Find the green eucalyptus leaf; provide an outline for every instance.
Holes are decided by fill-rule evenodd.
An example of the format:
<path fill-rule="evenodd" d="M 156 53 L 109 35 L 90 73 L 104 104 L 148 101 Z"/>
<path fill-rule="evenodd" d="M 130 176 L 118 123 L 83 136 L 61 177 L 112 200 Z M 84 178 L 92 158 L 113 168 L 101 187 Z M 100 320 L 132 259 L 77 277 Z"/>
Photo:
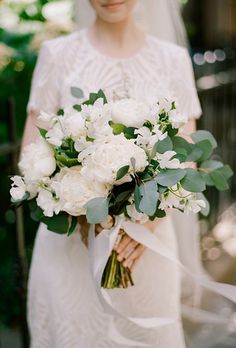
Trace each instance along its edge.
<path fill-rule="evenodd" d="M 122 178 L 128 173 L 130 167 L 131 166 L 127 165 L 122 167 L 118 170 L 116 177 L 116 180 L 120 180 Z"/>
<path fill-rule="evenodd" d="M 174 136 L 172 139 L 173 147 L 173 149 L 176 153 L 177 151 L 177 149 L 184 149 L 188 155 L 189 154 L 192 152 L 192 144 L 191 144 L 186 140 L 183 138 L 178 136 Z"/>
<path fill-rule="evenodd" d="M 187 155 L 186 161 L 189 162 L 194 162 L 199 160 L 203 155 L 203 150 L 196 145 L 198 144 L 191 144 L 191 149 L 192 149 L 188 156 Z"/>
<path fill-rule="evenodd" d="M 139 205 L 139 209 L 144 213 L 149 216 L 153 216 L 156 210 L 157 202 L 159 197 L 159 193 L 157 191 L 157 182 L 154 180 L 150 181 L 147 182 L 139 186 L 140 193 L 142 197 Z"/>
<path fill-rule="evenodd" d="M 210 172 L 221 167 L 223 167 L 223 163 L 219 161 L 213 160 L 209 160 L 202 162 L 200 168 L 202 168 L 206 170 L 208 172 Z"/>
<path fill-rule="evenodd" d="M 233 175 L 234 174 L 230 166 L 229 165 L 225 165 L 219 168 L 218 169 L 218 170 L 227 180 L 231 178 Z"/>
<path fill-rule="evenodd" d="M 210 173 L 209 175 L 213 182 L 215 186 L 219 191 L 223 191 L 229 189 L 229 185 L 226 178 L 225 177 L 221 172 L 220 169 L 222 168 L 219 168 Z"/>
<path fill-rule="evenodd" d="M 84 93 L 82 89 L 77 87 L 72 86 L 70 90 L 71 90 L 71 95 L 75 97 L 76 98 L 80 98 L 78 99 L 84 98 Z"/>
<path fill-rule="evenodd" d="M 186 171 L 186 175 L 180 182 L 183 188 L 188 191 L 193 192 L 201 192 L 205 190 L 206 188 L 205 182 L 203 179 L 201 174 L 196 170 L 189 168 L 187 168 Z"/>
<path fill-rule="evenodd" d="M 155 178 L 156 182 L 161 185 L 167 187 L 171 187 L 173 186 L 181 180 L 186 174 L 186 170 L 184 169 L 167 169 L 165 170 L 161 170 L 157 175 Z"/>
<path fill-rule="evenodd" d="M 204 161 L 206 160 L 212 155 L 213 149 L 211 142 L 208 140 L 203 140 L 199 142 L 196 145 L 197 147 L 201 149 L 203 153 L 201 157 L 197 160 L 200 161 Z"/>
<path fill-rule="evenodd" d="M 215 149 L 217 147 L 217 143 L 214 137 L 209 131 L 203 130 L 199 130 L 191 134 L 191 137 L 195 143 L 198 143 L 202 141 L 207 140 L 211 143 L 213 149 Z"/>
<path fill-rule="evenodd" d="M 155 146 L 155 151 L 161 154 L 165 153 L 167 151 L 171 151 L 173 148 L 173 144 L 171 139 L 168 135 L 166 138 L 162 140 L 157 142 L 154 146 Z"/>
<path fill-rule="evenodd" d="M 210 173 L 201 173 L 202 177 L 205 182 L 207 186 L 215 186 L 214 183 L 211 178 L 209 174 Z"/>
<path fill-rule="evenodd" d="M 98 197 L 91 200 L 85 205 L 86 211 L 86 215 L 88 223 L 93 224 L 101 223 L 103 221 L 107 219 L 108 213 L 109 202 L 108 198 L 102 197 Z"/>

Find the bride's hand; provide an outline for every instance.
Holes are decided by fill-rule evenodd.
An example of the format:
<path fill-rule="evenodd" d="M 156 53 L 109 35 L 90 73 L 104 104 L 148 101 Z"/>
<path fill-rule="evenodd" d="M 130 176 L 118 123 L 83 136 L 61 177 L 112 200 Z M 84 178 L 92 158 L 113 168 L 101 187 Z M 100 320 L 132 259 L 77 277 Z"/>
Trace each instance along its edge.
<path fill-rule="evenodd" d="M 114 247 L 114 250 L 116 250 L 118 254 L 118 258 L 117 256 L 118 261 L 122 262 L 124 266 L 129 268 L 131 271 L 137 263 L 141 257 L 145 249 L 145 247 L 139 243 L 134 240 L 126 234 L 122 237 L 122 238 L 118 245 Z"/>

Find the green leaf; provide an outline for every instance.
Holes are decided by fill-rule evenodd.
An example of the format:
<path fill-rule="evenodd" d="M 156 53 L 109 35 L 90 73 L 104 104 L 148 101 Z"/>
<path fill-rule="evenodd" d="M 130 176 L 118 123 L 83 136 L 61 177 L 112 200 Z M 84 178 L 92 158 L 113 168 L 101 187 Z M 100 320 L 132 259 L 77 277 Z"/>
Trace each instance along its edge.
<path fill-rule="evenodd" d="M 205 140 L 209 141 L 211 144 L 213 149 L 215 149 L 217 147 L 217 143 L 214 137 L 209 131 L 203 130 L 199 130 L 191 134 L 191 137 L 195 143 L 198 143 Z"/>
<path fill-rule="evenodd" d="M 135 207 L 138 212 L 142 212 L 141 211 L 139 207 L 142 197 L 140 191 L 139 186 L 137 185 L 135 186 L 134 195 L 134 201 Z"/>
<path fill-rule="evenodd" d="M 219 191 L 223 191 L 229 189 L 229 186 L 227 180 L 223 174 L 222 174 L 220 170 L 221 168 L 215 170 L 209 174 L 215 186 Z"/>
<path fill-rule="evenodd" d="M 108 102 L 106 97 L 102 89 L 99 89 L 98 94 L 97 92 L 97 96 L 98 98 L 96 99 L 102 98 L 104 103 L 104 104 Z"/>
<path fill-rule="evenodd" d="M 218 170 L 227 180 L 232 177 L 234 173 L 233 172 L 230 166 L 229 165 L 225 165 L 219 168 L 218 169 Z"/>
<path fill-rule="evenodd" d="M 58 161 L 62 164 L 68 167 L 72 167 L 73 166 L 78 165 L 78 159 L 76 158 L 72 158 L 68 157 L 65 153 L 60 153 L 62 154 L 56 154 L 55 156 L 57 161 Z"/>
<path fill-rule="evenodd" d="M 149 216 L 153 216 L 156 210 L 157 202 L 159 197 L 159 193 L 157 191 L 157 184 L 155 180 L 153 180 L 139 186 L 140 193 L 142 198 L 141 199 L 139 206 L 139 208 L 141 211 Z"/>
<path fill-rule="evenodd" d="M 73 216 L 70 216 L 70 223 L 67 233 L 68 237 L 69 236 L 76 230 L 78 220 L 77 217 Z"/>
<path fill-rule="evenodd" d="M 38 128 L 41 136 L 44 138 L 46 138 L 46 135 L 48 131 L 47 130 L 42 128 Z"/>
<path fill-rule="evenodd" d="M 206 188 L 205 182 L 202 177 L 200 173 L 196 170 L 188 168 L 187 170 L 186 168 L 186 175 L 180 182 L 183 188 L 188 191 L 193 192 L 201 192 L 205 190 Z"/>
<path fill-rule="evenodd" d="M 187 151 L 183 148 L 177 148 L 175 149 L 176 155 L 172 158 L 176 158 L 179 159 L 180 162 L 185 162 L 187 157 Z"/>
<path fill-rule="evenodd" d="M 84 98 L 84 93 L 82 89 L 77 87 L 72 86 L 70 90 L 71 90 L 71 95 L 75 97 L 76 98 L 80 98 L 78 99 Z"/>
<path fill-rule="evenodd" d="M 36 202 L 36 200 L 33 200 L 29 202 L 30 213 L 31 211 L 30 215 L 33 220 L 37 222 L 42 221 L 40 220 L 44 217 L 43 210 L 39 207 L 38 206 Z"/>
<path fill-rule="evenodd" d="M 189 155 L 187 156 L 186 161 L 189 162 L 194 162 L 199 160 L 203 155 L 203 150 L 200 149 L 202 148 L 200 148 L 195 144 L 191 144 L 191 149 L 192 149 Z"/>
<path fill-rule="evenodd" d="M 206 203 L 206 207 L 204 209 L 202 206 L 200 213 L 204 216 L 208 216 L 210 211 L 210 205 L 208 201 L 203 193 L 197 193 L 196 197 L 197 197 L 198 200 L 202 200 Z"/>
<path fill-rule="evenodd" d="M 64 213 L 59 213 L 61 214 L 55 215 L 52 217 L 45 217 L 41 219 L 47 226 L 48 230 L 60 234 L 66 234 L 69 228 L 69 215 Z"/>
<path fill-rule="evenodd" d="M 59 109 L 57 112 L 58 117 L 59 116 L 63 116 L 64 114 L 64 110 L 63 109 Z"/>
<path fill-rule="evenodd" d="M 86 211 L 86 215 L 88 223 L 93 224 L 101 223 L 102 221 L 106 220 L 106 219 L 108 215 L 108 210 L 109 202 L 108 198 L 102 197 L 98 197 L 91 200 L 85 205 Z"/>
<path fill-rule="evenodd" d="M 74 107 L 73 108 L 79 112 L 81 112 L 82 108 L 80 104 L 76 104 L 72 106 Z"/>
<path fill-rule="evenodd" d="M 208 140 L 204 140 L 199 142 L 196 144 L 197 147 L 201 149 L 203 153 L 202 156 L 196 161 L 204 161 L 206 160 L 212 155 L 213 149 L 211 142 Z"/>
<path fill-rule="evenodd" d="M 161 185 L 167 187 L 171 187 L 173 186 L 181 180 L 186 174 L 186 170 L 184 169 L 167 169 L 165 170 L 161 170 L 157 175 L 155 178 L 156 182 Z"/>
<path fill-rule="evenodd" d="M 120 203 L 124 201 L 128 200 L 128 199 L 133 192 L 133 190 L 127 190 L 129 191 L 124 191 L 118 194 L 116 198 L 115 199 L 114 205 L 115 204 Z"/>
<path fill-rule="evenodd" d="M 171 139 L 168 135 L 166 138 L 161 141 L 159 141 L 153 146 L 155 147 L 155 151 L 161 154 L 165 153 L 167 151 L 171 151 L 173 148 L 173 144 Z"/>
<path fill-rule="evenodd" d="M 192 152 L 192 144 L 191 144 L 183 138 L 178 136 L 174 136 L 172 139 L 173 146 L 173 150 L 177 152 L 177 149 L 184 149 L 188 155 L 189 154 Z"/>
<path fill-rule="evenodd" d="M 122 178 L 128 173 L 130 167 L 131 166 L 127 165 L 122 167 L 118 170 L 116 177 L 116 180 L 120 180 Z"/>
<path fill-rule="evenodd" d="M 110 122 L 110 125 L 113 131 L 114 136 L 115 135 L 118 135 L 124 132 L 126 128 L 123 124 Z"/>
<path fill-rule="evenodd" d="M 137 137 L 137 135 L 133 133 L 135 132 L 136 128 L 132 127 L 128 127 L 126 128 L 125 129 L 124 134 L 127 139 L 136 139 Z"/>
<path fill-rule="evenodd" d="M 209 172 L 210 172 L 221 167 L 223 167 L 223 163 L 219 162 L 221 161 L 212 160 L 208 160 L 201 163 L 200 169 L 201 168 L 202 168 L 208 171 Z"/>
<path fill-rule="evenodd" d="M 212 180 L 209 174 L 207 173 L 203 173 L 201 174 L 203 179 L 205 182 L 207 186 L 215 186 L 213 181 Z"/>

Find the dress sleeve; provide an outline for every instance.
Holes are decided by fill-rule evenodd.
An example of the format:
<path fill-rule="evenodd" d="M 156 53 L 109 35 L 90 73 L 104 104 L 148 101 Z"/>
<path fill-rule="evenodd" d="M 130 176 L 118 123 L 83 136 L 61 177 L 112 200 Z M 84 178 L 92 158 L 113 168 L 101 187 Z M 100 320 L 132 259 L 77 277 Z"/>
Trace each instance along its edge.
<path fill-rule="evenodd" d="M 45 41 L 41 46 L 38 57 L 32 80 L 29 100 L 27 106 L 27 111 L 28 113 L 33 110 L 35 111 L 56 112 L 59 108 L 59 88 L 57 60 L 53 59 L 53 51 L 50 46 L 50 41 Z"/>
<path fill-rule="evenodd" d="M 176 73 L 177 73 L 177 77 L 173 83 L 175 85 L 175 89 L 176 95 L 178 99 L 180 112 L 187 116 L 189 119 L 194 118 L 198 118 L 202 115 L 202 111 L 195 84 L 195 79 L 191 60 L 187 49 L 180 48 L 182 49 L 179 55 L 178 65 L 175 65 Z"/>

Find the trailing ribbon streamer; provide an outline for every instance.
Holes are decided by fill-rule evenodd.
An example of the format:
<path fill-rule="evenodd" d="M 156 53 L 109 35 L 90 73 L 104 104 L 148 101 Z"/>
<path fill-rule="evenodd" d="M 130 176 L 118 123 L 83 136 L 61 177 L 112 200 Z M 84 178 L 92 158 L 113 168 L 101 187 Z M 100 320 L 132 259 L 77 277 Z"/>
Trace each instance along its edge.
<path fill-rule="evenodd" d="M 107 262 L 118 236 L 120 229 L 123 229 L 130 237 L 146 247 L 177 265 L 196 282 L 206 289 L 213 291 L 236 303 L 236 287 L 232 285 L 214 282 L 210 280 L 205 276 L 194 274 L 184 266 L 168 248 L 158 239 L 156 235 L 150 232 L 147 228 L 140 224 L 136 224 L 121 217 L 117 216 L 115 221 L 115 225 L 109 230 L 104 230 L 95 238 L 95 226 L 91 224 L 89 232 L 89 251 L 92 274 L 95 282 L 96 291 L 100 301 L 107 312 L 112 315 L 121 317 L 141 327 L 146 329 L 162 327 L 168 325 L 178 322 L 178 318 L 168 317 L 158 317 L 142 318 L 126 316 L 114 307 L 106 290 L 101 288 L 101 280 Z M 110 329 L 111 337 L 115 342 L 129 346 L 151 347 L 153 346 L 143 343 L 139 343 L 135 341 L 126 339 L 117 332 L 113 325 Z M 199 309 L 199 313 L 206 315 L 207 312 Z"/>

